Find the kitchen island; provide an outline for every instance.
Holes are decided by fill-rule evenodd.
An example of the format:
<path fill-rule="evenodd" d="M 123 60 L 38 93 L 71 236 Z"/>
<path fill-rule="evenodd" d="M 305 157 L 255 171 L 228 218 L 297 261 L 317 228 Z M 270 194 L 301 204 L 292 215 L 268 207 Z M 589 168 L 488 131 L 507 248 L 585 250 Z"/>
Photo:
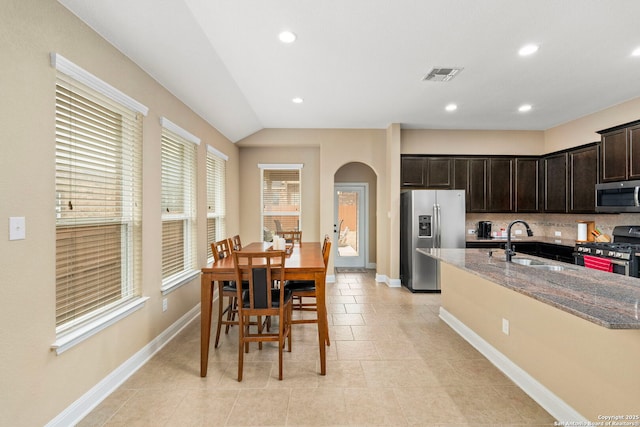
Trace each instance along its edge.
<path fill-rule="evenodd" d="M 542 268 L 506 262 L 503 251 L 484 249 L 419 249 L 421 253 L 439 260 L 442 295 L 441 318 L 482 353 L 559 421 L 605 422 L 604 417 L 619 415 L 631 417 L 627 421 L 640 423 L 640 400 L 640 279 L 591 270 L 528 255 L 514 257 L 531 259 L 534 263 L 550 266 Z M 551 268 L 563 268 L 557 272 Z"/>

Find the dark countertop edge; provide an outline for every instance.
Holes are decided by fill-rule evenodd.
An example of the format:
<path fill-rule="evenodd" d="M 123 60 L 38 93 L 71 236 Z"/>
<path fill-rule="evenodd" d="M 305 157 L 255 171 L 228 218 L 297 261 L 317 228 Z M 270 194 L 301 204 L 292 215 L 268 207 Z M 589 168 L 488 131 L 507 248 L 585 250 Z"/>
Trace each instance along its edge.
<path fill-rule="evenodd" d="M 515 237 L 511 239 L 511 243 L 542 243 L 551 244 L 570 247 L 574 248 L 576 244 L 576 240 L 553 238 L 555 237 L 546 237 L 542 236 L 538 237 L 536 236 L 530 237 L 524 236 L 526 237 Z M 470 243 L 477 242 L 482 243 L 487 242 L 494 243 L 506 243 L 507 238 L 479 238 L 472 235 L 468 235 L 465 241 Z"/>
<path fill-rule="evenodd" d="M 420 252 L 426 255 L 468 272 L 481 278 L 531 298 L 575 316 L 605 328 L 615 330 L 635 330 L 640 329 L 640 319 L 636 322 L 630 323 L 622 321 L 618 322 L 610 322 L 594 316 L 562 303 L 555 301 L 528 289 L 526 286 L 513 286 L 505 281 L 498 281 L 480 271 L 468 267 L 434 254 L 426 253 L 419 249 Z M 555 262 L 543 258 L 527 255 L 527 258 L 535 258 L 551 264 L 562 265 L 562 262 Z M 484 249 L 457 249 L 463 251 L 481 251 Z M 596 274 L 612 274 L 595 271 L 592 272 Z M 525 269 L 530 267 L 523 266 Z M 557 273 L 563 274 L 562 271 Z M 528 270 L 522 270 L 523 272 Z"/>

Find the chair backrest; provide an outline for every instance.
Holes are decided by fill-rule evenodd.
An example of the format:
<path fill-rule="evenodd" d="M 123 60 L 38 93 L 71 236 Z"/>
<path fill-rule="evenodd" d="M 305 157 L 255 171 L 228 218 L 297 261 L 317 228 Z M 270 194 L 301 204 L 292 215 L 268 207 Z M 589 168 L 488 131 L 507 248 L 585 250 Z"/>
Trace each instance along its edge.
<path fill-rule="evenodd" d="M 328 242 L 330 242 L 330 238 L 328 234 L 326 234 L 324 239 L 322 249 L 322 251 L 323 255 L 325 251 L 325 248 Z"/>
<path fill-rule="evenodd" d="M 265 252 L 232 252 L 237 283 L 244 281 L 249 282 L 248 291 L 243 294 L 241 289 L 238 290 L 238 297 L 243 301 L 248 302 L 248 306 L 245 304 L 239 304 L 239 310 L 247 310 L 257 315 L 263 314 L 268 314 L 269 310 L 279 310 L 279 308 L 284 306 L 284 292 L 279 292 L 279 302 L 274 306 L 272 287 L 275 280 L 285 282 L 285 251 L 267 251 Z"/>
<path fill-rule="evenodd" d="M 326 272 L 328 265 L 328 261 L 330 256 L 331 242 L 327 236 L 325 239 L 323 246 L 323 250 L 322 251 L 325 268 L 325 275 L 326 277 Z"/>
<path fill-rule="evenodd" d="M 239 235 L 234 235 L 228 240 L 230 240 L 231 250 L 233 251 L 237 251 L 242 250 L 242 245 L 241 240 Z"/>
<path fill-rule="evenodd" d="M 229 257 L 232 253 L 230 244 L 229 239 L 225 239 L 211 244 L 212 251 L 214 260 L 216 262 L 221 259 Z"/>
<path fill-rule="evenodd" d="M 296 243 L 301 244 L 302 242 L 302 231 L 281 231 L 280 233 L 280 237 L 284 238 L 287 243 L 291 243 L 295 244 Z"/>

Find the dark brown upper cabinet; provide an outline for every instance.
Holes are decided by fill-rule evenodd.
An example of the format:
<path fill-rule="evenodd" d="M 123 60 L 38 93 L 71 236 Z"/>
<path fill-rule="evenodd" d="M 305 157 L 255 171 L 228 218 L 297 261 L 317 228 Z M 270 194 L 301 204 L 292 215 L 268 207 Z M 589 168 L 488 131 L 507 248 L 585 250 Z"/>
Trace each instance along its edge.
<path fill-rule="evenodd" d="M 401 186 L 405 188 L 422 188 L 449 189 L 453 188 L 453 158 L 443 157 L 403 156 L 401 159 Z"/>
<path fill-rule="evenodd" d="M 543 191 L 544 209 L 545 212 L 552 212 L 563 213 L 567 212 L 568 202 L 567 194 L 568 182 L 568 154 L 564 152 L 562 153 L 545 156 L 542 160 L 542 165 L 544 181 Z"/>
<path fill-rule="evenodd" d="M 602 176 L 602 182 L 611 182 L 635 179 L 640 179 L 640 121 L 630 123 L 603 130 L 598 132 L 601 136 Z"/>
<path fill-rule="evenodd" d="M 569 169 L 569 205 L 568 209 L 570 213 L 595 213 L 595 185 L 599 182 L 600 164 L 600 147 L 598 143 L 585 148 L 569 151 L 568 155 Z"/>
<path fill-rule="evenodd" d="M 427 179 L 426 178 L 428 188 L 438 188 L 449 189 L 453 188 L 453 158 L 426 158 L 426 169 L 425 171 Z"/>
<path fill-rule="evenodd" d="M 488 176 L 489 188 L 488 192 L 489 198 L 488 208 L 490 212 L 514 212 L 513 200 L 514 172 L 514 158 L 489 158 L 489 172 Z"/>
<path fill-rule="evenodd" d="M 489 160 L 485 158 L 475 158 L 471 159 L 468 159 L 468 183 L 466 196 L 469 200 L 469 212 L 488 212 L 488 164 Z"/>
<path fill-rule="evenodd" d="M 516 174 L 515 185 L 515 212 L 527 212 L 531 213 L 540 211 L 540 170 L 538 158 L 516 158 L 515 163 Z"/>
<path fill-rule="evenodd" d="M 415 187 L 422 188 L 426 187 L 426 182 L 424 172 L 424 157 L 401 157 L 401 187 Z"/>
<path fill-rule="evenodd" d="M 466 211 L 468 212 L 470 209 L 469 184 L 469 160 L 464 158 L 454 158 L 454 176 L 453 189 L 460 189 L 465 190 L 466 197 L 465 198 Z"/>

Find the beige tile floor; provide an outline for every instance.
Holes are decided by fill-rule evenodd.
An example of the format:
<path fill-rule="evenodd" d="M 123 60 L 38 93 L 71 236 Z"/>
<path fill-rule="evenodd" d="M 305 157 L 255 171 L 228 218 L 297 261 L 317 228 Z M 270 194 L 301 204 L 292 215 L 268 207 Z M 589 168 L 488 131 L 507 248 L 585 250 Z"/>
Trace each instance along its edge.
<path fill-rule="evenodd" d="M 246 357 L 243 382 L 237 382 L 237 332 L 233 330 L 222 338 L 218 349 L 211 348 L 207 378 L 199 377 L 199 321 L 193 322 L 81 422 L 79 426 L 403 426 L 551 426 L 555 420 L 438 318 L 440 294 L 412 294 L 402 288 L 391 288 L 375 282 L 373 272 L 363 273 L 338 273 L 336 283 L 327 285 L 331 345 L 327 351 L 327 376 L 320 376 L 316 325 L 294 325 L 293 351 L 285 354 L 284 381 L 278 381 L 277 346 L 266 344 L 261 352 L 254 346 Z"/>

